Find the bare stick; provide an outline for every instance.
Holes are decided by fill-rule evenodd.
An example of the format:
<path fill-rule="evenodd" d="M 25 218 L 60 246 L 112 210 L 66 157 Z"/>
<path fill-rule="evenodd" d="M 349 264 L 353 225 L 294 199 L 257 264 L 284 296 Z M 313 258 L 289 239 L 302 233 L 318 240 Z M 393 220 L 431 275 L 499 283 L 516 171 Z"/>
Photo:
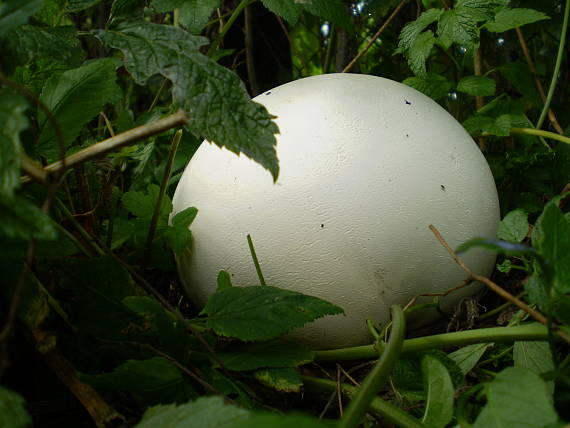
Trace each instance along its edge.
<path fill-rule="evenodd" d="M 42 166 L 38 164 L 30 158 L 24 153 L 21 160 L 21 167 L 32 180 L 37 182 L 45 186 L 49 184 L 48 180 L 48 176 Z"/>
<path fill-rule="evenodd" d="M 179 112 L 152 123 L 137 127 L 95 144 L 65 158 L 61 161 L 54 162 L 43 169 L 49 173 L 61 173 L 66 167 L 78 165 L 85 162 L 105 155 L 118 150 L 127 145 L 137 142 L 153 135 L 159 134 L 172 128 L 184 125 L 190 120 L 184 111 Z M 21 182 L 26 183 L 30 181 L 29 176 L 23 176 Z"/>

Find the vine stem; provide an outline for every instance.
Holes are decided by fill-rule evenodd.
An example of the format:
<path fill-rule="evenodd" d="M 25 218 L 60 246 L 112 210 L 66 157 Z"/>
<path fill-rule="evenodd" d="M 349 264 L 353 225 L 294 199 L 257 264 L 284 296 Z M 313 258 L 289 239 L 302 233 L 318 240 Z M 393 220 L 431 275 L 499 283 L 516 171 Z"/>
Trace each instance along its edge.
<path fill-rule="evenodd" d="M 213 42 L 208 50 L 208 56 L 211 56 L 217 49 L 221 43 L 225 36 L 241 13 L 245 8 L 257 0 L 241 0 L 241 1 L 224 25 L 215 41 Z"/>
<path fill-rule="evenodd" d="M 265 286 L 266 284 L 261 268 L 253 243 L 252 239 L 250 234 L 247 235 L 247 240 L 250 251 L 255 268 L 260 282 L 260 285 Z"/>
<path fill-rule="evenodd" d="M 570 12 L 570 0 L 566 0 L 562 29 L 560 37 L 560 42 L 554 69 L 546 100 L 538 120 L 535 127 L 539 130 L 542 126 L 549 110 L 557 82 L 563 57 Z"/>
<path fill-rule="evenodd" d="M 358 390 L 355 394 L 339 424 L 339 428 L 356 428 L 359 424 L 375 396 L 382 388 L 396 363 L 401 352 L 405 335 L 405 316 L 400 306 L 396 305 L 391 307 L 392 324 L 390 336 L 379 360 L 367 376 Z"/>
<path fill-rule="evenodd" d="M 563 142 L 563 143 L 570 144 L 570 138 L 566 136 L 557 134 L 552 132 L 546 131 L 540 129 L 528 128 L 520 128 L 514 127 L 516 128 L 511 128 L 510 133 L 513 134 L 524 134 L 542 137 Z"/>
<path fill-rule="evenodd" d="M 527 325 L 511 327 L 496 327 L 462 331 L 422 337 L 404 340 L 401 353 L 407 354 L 426 350 L 485 343 L 524 341 L 548 341 L 548 333 L 546 327 L 538 323 L 527 324 Z M 350 361 L 374 358 L 379 354 L 374 344 L 355 347 L 320 351 L 315 351 L 314 362 Z"/>

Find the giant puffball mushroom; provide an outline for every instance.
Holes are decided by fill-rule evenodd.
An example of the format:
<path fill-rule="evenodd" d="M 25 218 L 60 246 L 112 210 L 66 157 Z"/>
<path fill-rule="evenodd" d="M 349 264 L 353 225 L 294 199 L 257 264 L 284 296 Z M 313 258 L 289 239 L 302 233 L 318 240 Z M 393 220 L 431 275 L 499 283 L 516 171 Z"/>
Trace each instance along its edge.
<path fill-rule="evenodd" d="M 453 248 L 474 237 L 495 238 L 499 220 L 499 208 L 496 187 L 486 160 L 470 136 L 454 118 L 434 101 L 412 88 L 384 78 L 354 74 L 326 74 L 302 79 L 282 85 L 254 98 L 273 114 L 281 132 L 277 137 L 277 153 L 280 163 L 279 180 L 274 184 L 269 172 L 252 160 L 206 142 L 201 145 L 187 166 L 174 195 L 174 214 L 190 206 L 198 207 L 199 213 L 191 227 L 194 237 L 190 252 L 177 258 L 180 275 L 192 302 L 201 306 L 215 290 L 218 272 L 223 269 L 229 272 L 235 285 L 259 285 L 246 238 L 251 233 L 267 284 L 318 297 L 343 307 L 346 314 L 323 318 L 292 332 L 292 336 L 315 348 L 334 348 L 372 343 L 366 324 L 368 317 L 377 324 L 387 322 L 391 304 L 405 304 L 418 295 L 442 292 L 461 284 L 466 277 L 427 227 L 435 224 Z M 470 269 L 486 276 L 493 268 L 495 257 L 491 252 L 471 250 L 463 256 Z M 463 298 L 480 290 L 475 283 L 443 298 L 442 307 L 448 311 Z"/>

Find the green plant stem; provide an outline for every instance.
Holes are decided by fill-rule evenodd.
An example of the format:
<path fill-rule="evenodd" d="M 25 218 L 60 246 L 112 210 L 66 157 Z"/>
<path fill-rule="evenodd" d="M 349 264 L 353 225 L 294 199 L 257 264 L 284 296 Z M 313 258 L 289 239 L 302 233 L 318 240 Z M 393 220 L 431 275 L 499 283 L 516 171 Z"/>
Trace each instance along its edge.
<path fill-rule="evenodd" d="M 564 52 L 567 31 L 570 12 L 570 0 L 566 0 L 565 4 L 565 8 L 562 28 L 560 36 L 560 41 L 556 60 L 549 89 L 547 95 L 546 100 L 536 125 L 537 130 L 541 128 L 548 113 L 556 86 Z"/>
<path fill-rule="evenodd" d="M 516 128 L 511 128 L 510 133 L 513 134 L 523 134 L 537 136 L 551 139 L 560 141 L 567 144 L 570 144 L 570 137 L 566 137 L 566 136 L 551 132 L 538 129 L 530 128 L 518 128 L 514 127 Z"/>
<path fill-rule="evenodd" d="M 55 198 L 56 205 L 63 215 L 72 225 L 75 229 L 90 247 L 92 253 L 99 256 L 103 256 L 105 253 L 100 247 L 96 241 L 77 221 L 71 212 L 67 208 L 65 204 L 58 198 Z"/>
<path fill-rule="evenodd" d="M 218 48 L 225 36 L 241 13 L 245 8 L 257 0 L 241 0 L 241 1 L 232 14 L 228 20 L 224 25 L 218 36 L 215 40 L 210 46 L 208 50 L 208 56 L 211 56 Z"/>
<path fill-rule="evenodd" d="M 547 327 L 538 323 L 533 323 L 522 326 L 510 327 L 497 327 L 447 333 L 411 339 L 405 340 L 403 344 L 402 353 L 412 353 L 432 349 L 483 343 L 523 341 L 548 341 L 548 336 Z M 364 345 L 355 347 L 339 349 L 319 351 L 315 351 L 315 362 L 333 362 L 376 358 L 377 352 L 373 345 Z"/>
<path fill-rule="evenodd" d="M 266 284 L 261 268 L 259 261 L 257 257 L 256 253 L 251 236 L 249 233 L 247 236 L 247 240 L 250 251 L 255 268 L 261 285 L 265 287 Z"/>
<path fill-rule="evenodd" d="M 335 26 L 331 24 L 330 35 L 328 39 L 327 48 L 326 48 L 324 64 L 323 65 L 323 74 L 327 74 L 330 67 L 332 56 L 332 50 L 335 43 Z"/>
<path fill-rule="evenodd" d="M 152 246 L 161 210 L 163 200 L 166 193 L 167 187 L 171 174 L 174 160 L 182 135 L 182 130 L 177 130 L 173 138 L 161 183 L 155 207 L 149 228 L 143 255 L 143 265 L 145 266 L 150 258 Z"/>
<path fill-rule="evenodd" d="M 489 318 L 501 312 L 507 308 L 513 305 L 511 302 L 506 302 L 501 305 L 488 312 L 485 313 L 479 317 L 479 320 L 484 320 Z M 528 293 L 524 291 L 516 295 L 517 299 L 523 297 Z"/>
<path fill-rule="evenodd" d="M 391 372 L 401 352 L 402 347 L 405 335 L 405 316 L 400 306 L 395 305 L 391 307 L 392 324 L 390 336 L 384 350 L 381 355 L 379 360 L 364 380 L 362 384 L 354 396 L 339 424 L 339 428 L 356 428 L 359 424 L 374 398 L 383 386 Z"/>
<path fill-rule="evenodd" d="M 370 404 L 370 410 L 376 414 L 402 428 L 424 428 L 424 425 L 419 421 L 394 405 L 387 402 L 378 397 L 374 397 Z M 329 380 L 307 376 L 302 376 L 302 380 L 305 388 L 315 392 L 319 391 L 329 393 L 336 392 L 338 385 L 336 381 Z M 359 388 L 342 383 L 340 384 L 341 392 L 351 397 L 357 394 Z"/>

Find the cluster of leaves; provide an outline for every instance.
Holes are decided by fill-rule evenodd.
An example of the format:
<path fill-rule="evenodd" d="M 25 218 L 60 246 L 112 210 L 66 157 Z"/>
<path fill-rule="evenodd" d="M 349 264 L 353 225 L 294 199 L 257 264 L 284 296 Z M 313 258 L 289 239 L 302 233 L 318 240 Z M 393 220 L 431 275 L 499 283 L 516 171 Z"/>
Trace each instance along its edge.
<path fill-rule="evenodd" d="M 185 165 L 202 139 L 255 159 L 276 179 L 280 170 L 275 150 L 277 127 L 264 107 L 251 101 L 239 74 L 240 50 L 223 49 L 245 7 L 256 7 L 268 16 L 277 16 L 288 32 L 292 69 L 285 74 L 300 77 L 346 67 L 347 53 L 368 47 L 357 66 L 363 72 L 401 80 L 443 104 L 475 138 L 483 138 L 490 145 L 487 154 L 499 187 L 504 216 L 496 240 L 466 242 L 461 251 L 477 245 L 503 254 L 497 271 L 549 320 L 550 343 L 544 328 L 538 336 L 544 341 L 515 340 L 510 344 L 483 329 L 476 340 L 466 341 L 457 332 L 455 348 L 442 352 L 438 340 L 426 337 L 420 349 L 402 354 L 391 373 L 390 392 L 370 403 L 370 413 L 403 426 L 505 426 L 562 427 L 569 384 L 567 346 L 554 341 L 556 331 L 570 335 L 570 218 L 561 189 L 570 181 L 570 153 L 563 143 L 554 146 L 535 136 L 512 133 L 519 128 L 529 129 L 544 105 L 533 78 L 550 76 L 563 25 L 557 2 L 491 0 L 426 1 L 405 5 L 394 23 L 376 40 L 371 36 L 400 2 L 373 0 L 358 5 L 336 0 L 245 0 L 238 2 L 214 0 L 0 0 L 0 266 L 2 270 L 0 352 L 0 426 L 28 427 L 37 402 L 47 399 L 20 382 L 31 369 L 30 357 L 17 361 L 16 352 L 38 355 L 61 379 L 92 413 L 95 423 L 161 427 L 204 426 L 261 427 L 330 425 L 311 416 L 260 412 L 270 407 L 282 408 L 302 391 L 334 392 L 336 387 L 352 395 L 350 386 L 314 377 L 311 362 L 325 361 L 324 355 L 283 338 L 288 332 L 318 318 L 343 313 L 341 308 L 318 299 L 271 286 L 232 287 L 229 274 L 220 271 L 217 289 L 200 314 L 188 308 L 177 281 L 174 256 L 187 250 L 192 238 L 190 228 L 201 207 L 189 208 L 170 218 L 172 191 Z M 137 127 L 142 129 L 181 110 L 190 118 L 181 137 L 173 128 L 123 147 L 103 159 L 87 161 L 46 178 L 33 173 L 43 166 L 89 153 L 95 143 Z M 539 76 L 534 76 L 518 48 L 511 46 L 509 56 L 496 52 L 495 35 L 507 40 L 523 24 Z M 554 98 L 552 106 L 562 124 L 570 122 L 566 88 Z M 526 329 L 527 314 L 519 311 L 508 320 L 509 327 Z M 334 354 L 340 363 L 352 353 L 349 349 Z M 22 171 L 34 176 L 36 182 L 23 184 Z M 488 72 L 482 76 L 473 64 L 479 61 Z M 482 97 L 495 97 L 477 106 Z M 44 389 L 57 388 L 47 380 Z"/>

